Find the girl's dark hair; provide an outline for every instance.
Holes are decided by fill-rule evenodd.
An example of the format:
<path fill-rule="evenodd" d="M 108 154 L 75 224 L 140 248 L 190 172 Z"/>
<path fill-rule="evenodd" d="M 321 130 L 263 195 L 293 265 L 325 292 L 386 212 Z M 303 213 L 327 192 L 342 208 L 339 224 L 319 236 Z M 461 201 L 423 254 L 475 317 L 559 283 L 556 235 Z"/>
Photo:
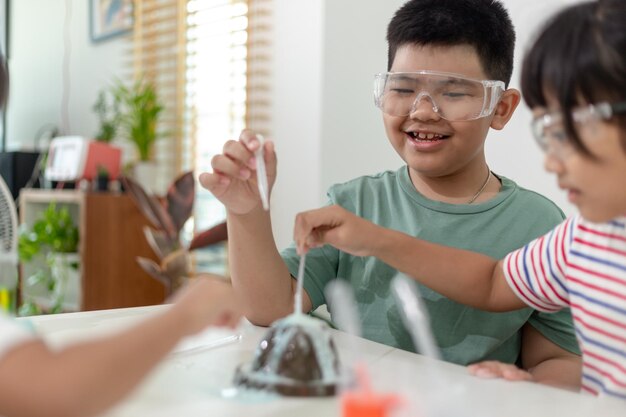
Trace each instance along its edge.
<path fill-rule="evenodd" d="M 0 109 L 3 108 L 6 102 L 8 93 L 8 71 L 5 59 L 0 51 Z"/>
<path fill-rule="evenodd" d="M 510 82 L 513 66 L 515 39 L 514 27 L 506 9 L 499 0 L 410 0 L 398 9 L 387 28 L 388 53 L 388 71 L 392 66 L 397 49 L 406 45 L 429 46 L 442 46 L 446 47 L 462 45 L 468 45 L 474 48 L 484 71 L 492 79 L 504 81 L 507 86 Z"/>
<path fill-rule="evenodd" d="M 566 132 L 573 145 L 584 154 L 591 155 L 589 151 L 583 144 L 575 128 L 571 111 L 583 104 L 592 104 L 604 101 L 611 103 L 626 101 L 626 0 L 599 0 L 575 5 L 560 12 L 548 22 L 525 57 L 522 68 L 521 84 L 522 94 L 529 107 L 547 107 L 547 96 L 556 99 L 563 115 Z M 620 114 L 613 117 L 622 130 L 626 131 L 626 115 Z M 626 151 L 626 144 L 623 140 L 622 145 Z"/>

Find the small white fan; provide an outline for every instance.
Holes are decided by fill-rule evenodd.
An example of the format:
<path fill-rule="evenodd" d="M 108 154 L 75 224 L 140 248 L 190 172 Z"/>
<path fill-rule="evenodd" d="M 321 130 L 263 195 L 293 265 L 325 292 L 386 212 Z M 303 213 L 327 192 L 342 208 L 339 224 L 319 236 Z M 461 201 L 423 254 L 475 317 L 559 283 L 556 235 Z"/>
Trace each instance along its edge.
<path fill-rule="evenodd" d="M 13 307 L 14 300 L 12 295 L 17 285 L 17 265 L 18 261 L 17 250 L 17 212 L 14 200 L 10 191 L 2 178 L 0 176 L 0 309 L 9 310 Z"/>

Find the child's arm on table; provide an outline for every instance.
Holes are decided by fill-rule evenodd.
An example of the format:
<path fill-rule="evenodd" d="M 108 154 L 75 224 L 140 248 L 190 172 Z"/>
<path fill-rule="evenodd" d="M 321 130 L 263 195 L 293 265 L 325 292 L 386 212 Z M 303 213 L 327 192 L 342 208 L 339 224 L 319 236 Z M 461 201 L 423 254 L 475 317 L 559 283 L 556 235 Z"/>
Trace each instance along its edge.
<path fill-rule="evenodd" d="M 0 359 L 0 414 L 9 417 L 44 416 L 89 416 L 101 412 L 127 395 L 146 375 L 183 337 L 197 333 L 209 325 L 235 326 L 240 318 L 237 301 L 229 284 L 206 278 L 196 278 L 176 295 L 173 305 L 166 311 L 114 336 L 75 345 L 57 352 L 49 350 L 41 340 L 26 342 L 15 347 Z"/>
<path fill-rule="evenodd" d="M 258 190 L 254 153 L 261 145 L 253 131 L 244 130 L 238 141 L 229 141 L 224 145 L 223 153 L 214 157 L 212 161 L 213 173 L 203 173 L 200 178 L 200 183 L 225 205 L 227 212 L 228 242 L 230 271 L 234 289 L 241 298 L 246 317 L 254 324 L 267 326 L 277 319 L 292 313 L 294 303 L 295 283 L 276 246 L 271 227 L 271 221 L 269 213 L 263 210 Z M 270 192 L 275 182 L 277 163 L 273 143 L 267 140 L 264 144 L 264 158 Z M 310 311 L 312 303 L 305 291 L 303 297 L 303 310 Z"/>
<path fill-rule="evenodd" d="M 522 369 L 514 365 L 495 361 L 487 361 L 469 365 L 468 370 L 474 375 L 486 378 L 502 378 L 513 381 L 522 380 L 532 381 L 540 383 L 578 391 L 580 387 L 582 367 L 582 360 L 580 356 L 560 347 L 551 341 L 527 323 L 523 329 L 521 352 Z"/>

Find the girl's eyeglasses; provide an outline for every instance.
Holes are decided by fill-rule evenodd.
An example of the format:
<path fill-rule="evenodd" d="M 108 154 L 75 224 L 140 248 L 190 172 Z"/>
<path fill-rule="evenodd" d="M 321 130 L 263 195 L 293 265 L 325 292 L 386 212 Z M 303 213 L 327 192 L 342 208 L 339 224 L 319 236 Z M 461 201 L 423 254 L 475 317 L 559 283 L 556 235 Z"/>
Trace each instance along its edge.
<path fill-rule="evenodd" d="M 553 112 L 541 115 L 533 119 L 531 123 L 531 127 L 533 135 L 537 143 L 544 152 L 550 152 L 558 157 L 566 156 L 573 148 L 565 129 L 562 112 Z M 626 113 L 626 101 L 622 102 L 614 103 L 603 102 L 589 105 L 575 109 L 572 114 L 573 120 L 575 123 L 583 126 L 592 123 L 604 120 L 608 120 L 617 114 Z"/>

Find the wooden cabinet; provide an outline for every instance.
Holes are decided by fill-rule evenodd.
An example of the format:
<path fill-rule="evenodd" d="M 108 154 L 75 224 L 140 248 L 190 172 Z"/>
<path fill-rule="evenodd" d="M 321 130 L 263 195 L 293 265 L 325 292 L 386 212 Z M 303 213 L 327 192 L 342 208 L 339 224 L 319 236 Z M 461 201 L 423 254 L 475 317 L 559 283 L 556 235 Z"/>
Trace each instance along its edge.
<path fill-rule="evenodd" d="M 67 206 L 79 229 L 80 276 L 75 298 L 67 300 L 63 308 L 67 310 L 92 310 L 149 305 L 163 303 L 165 296 L 164 287 L 141 269 L 137 264 L 135 258 L 140 256 L 158 260 L 146 241 L 143 232 L 143 227 L 149 223 L 138 210 L 128 195 L 112 193 L 100 193 L 71 190 L 47 190 L 23 189 L 20 195 L 20 222 L 31 225 L 53 200 L 58 207 Z M 34 298 L 42 302 L 44 290 L 26 285 L 23 278 L 20 285 L 22 298 Z M 31 264 L 23 264 L 21 277 L 28 277 L 41 265 Z"/>

